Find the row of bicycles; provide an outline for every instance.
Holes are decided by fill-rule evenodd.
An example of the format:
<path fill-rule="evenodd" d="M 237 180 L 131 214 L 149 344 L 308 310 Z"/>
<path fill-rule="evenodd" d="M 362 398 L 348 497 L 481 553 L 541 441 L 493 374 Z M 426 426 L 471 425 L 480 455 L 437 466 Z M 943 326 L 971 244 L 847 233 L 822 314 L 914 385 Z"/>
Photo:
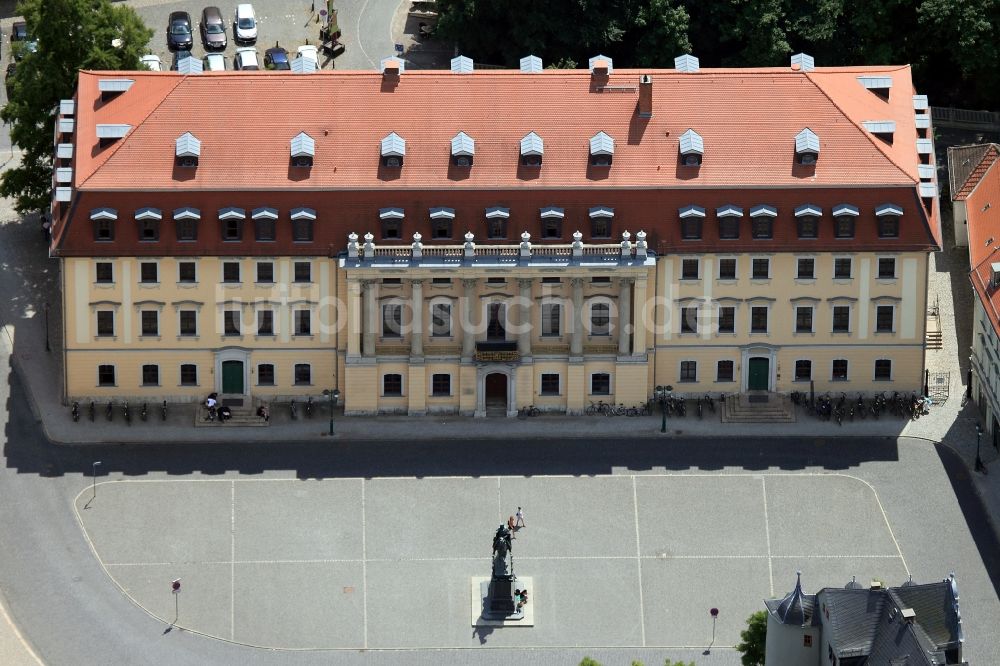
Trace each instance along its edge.
<path fill-rule="evenodd" d="M 841 426 L 844 420 L 866 419 L 869 415 L 878 420 L 882 415 L 888 415 L 916 420 L 922 415 L 928 414 L 931 401 L 928 397 L 919 395 L 914 392 L 907 394 L 895 392 L 890 395 L 886 392 L 873 395 L 867 399 L 860 393 L 852 400 L 845 392 L 837 399 L 826 393 L 812 398 L 809 393 L 793 392 L 790 397 L 793 404 L 801 407 L 818 419 L 829 421 L 834 420 Z"/>
<path fill-rule="evenodd" d="M 124 401 L 120 406 L 121 416 L 127 424 L 131 424 L 133 412 L 129 405 L 128 401 Z M 113 421 L 116 410 L 115 405 L 112 401 L 108 401 L 103 409 L 105 417 L 107 421 Z M 80 402 L 74 401 L 71 407 L 71 415 L 74 422 L 79 422 L 81 415 Z M 150 412 L 148 403 L 143 402 L 140 407 L 138 413 L 139 418 L 143 421 L 147 421 L 149 417 Z M 89 420 L 92 422 L 96 420 L 97 412 L 97 404 L 92 400 L 89 404 L 88 412 Z M 161 421 L 167 421 L 167 402 L 164 400 L 160 407 Z"/>

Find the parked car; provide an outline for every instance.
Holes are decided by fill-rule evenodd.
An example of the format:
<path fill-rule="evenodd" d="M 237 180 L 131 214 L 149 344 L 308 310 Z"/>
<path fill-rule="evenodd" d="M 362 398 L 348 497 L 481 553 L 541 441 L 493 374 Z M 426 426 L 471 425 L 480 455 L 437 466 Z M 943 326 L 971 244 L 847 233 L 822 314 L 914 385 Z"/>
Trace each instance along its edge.
<path fill-rule="evenodd" d="M 254 11 L 251 4 L 246 3 L 237 5 L 233 26 L 234 34 L 234 39 L 238 44 L 255 45 L 258 36 L 257 25 Z"/>
<path fill-rule="evenodd" d="M 152 54 L 142 56 L 141 60 L 141 64 L 146 66 L 151 71 L 155 71 L 157 72 L 162 71 L 162 64 L 158 55 Z"/>
<path fill-rule="evenodd" d="M 200 29 L 201 37 L 206 50 L 215 49 L 224 50 L 227 45 L 227 36 L 222 15 L 218 7 L 211 6 L 204 9 L 201 16 Z"/>
<path fill-rule="evenodd" d="M 180 62 L 185 59 L 194 57 L 190 50 L 179 50 L 174 53 L 171 69 L 173 71 L 177 71 Z"/>
<path fill-rule="evenodd" d="M 266 49 L 264 57 L 264 65 L 266 69 L 281 70 L 290 70 L 290 65 L 287 50 L 279 46 Z"/>
<path fill-rule="evenodd" d="M 203 59 L 203 71 L 226 71 L 226 60 L 224 55 L 220 53 L 208 53 Z"/>
<path fill-rule="evenodd" d="M 237 49 L 234 59 L 234 70 L 238 70 L 255 71 L 260 69 L 257 52 L 254 47 L 242 47 Z"/>
<path fill-rule="evenodd" d="M 167 45 L 170 50 L 190 50 L 193 46 L 193 37 L 191 17 L 189 13 L 182 11 L 175 11 L 169 15 L 167 31 Z"/>
<path fill-rule="evenodd" d="M 297 52 L 298 57 L 310 59 L 319 67 L 318 54 L 318 48 L 314 45 L 307 44 L 298 47 Z"/>

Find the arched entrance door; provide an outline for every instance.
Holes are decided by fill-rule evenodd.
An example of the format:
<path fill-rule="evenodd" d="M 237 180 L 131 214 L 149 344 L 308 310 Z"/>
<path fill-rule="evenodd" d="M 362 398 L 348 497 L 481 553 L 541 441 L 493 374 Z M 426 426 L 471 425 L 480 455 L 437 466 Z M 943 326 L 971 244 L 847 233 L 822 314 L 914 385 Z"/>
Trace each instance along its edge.
<path fill-rule="evenodd" d="M 508 408 L 507 402 L 508 396 L 508 378 L 505 374 L 499 373 L 491 373 L 486 376 L 485 381 L 485 410 L 487 416 L 506 416 Z"/>

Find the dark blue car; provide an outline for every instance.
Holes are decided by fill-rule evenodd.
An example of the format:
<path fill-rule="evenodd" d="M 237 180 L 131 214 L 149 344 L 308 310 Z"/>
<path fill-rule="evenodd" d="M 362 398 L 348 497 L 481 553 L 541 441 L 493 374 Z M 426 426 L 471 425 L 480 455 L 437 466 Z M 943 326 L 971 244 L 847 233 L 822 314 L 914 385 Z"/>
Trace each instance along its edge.
<path fill-rule="evenodd" d="M 191 17 L 189 13 L 181 11 L 175 11 L 169 15 L 167 31 L 167 45 L 170 50 L 190 50 L 193 46 L 193 34 Z"/>
<path fill-rule="evenodd" d="M 273 47 L 265 51 L 264 60 L 264 65 L 266 69 L 281 70 L 290 70 L 290 65 L 288 57 L 288 53 L 283 47 Z"/>

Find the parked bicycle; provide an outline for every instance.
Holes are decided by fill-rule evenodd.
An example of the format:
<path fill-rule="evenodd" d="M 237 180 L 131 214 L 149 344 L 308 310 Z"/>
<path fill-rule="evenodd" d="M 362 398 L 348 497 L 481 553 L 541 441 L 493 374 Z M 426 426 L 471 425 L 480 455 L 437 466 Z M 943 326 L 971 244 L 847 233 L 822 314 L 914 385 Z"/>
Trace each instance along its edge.
<path fill-rule="evenodd" d="M 91 401 L 89 408 L 89 418 L 91 422 L 95 422 L 95 415 L 96 409 L 94 401 Z"/>
<path fill-rule="evenodd" d="M 296 400 L 292 399 L 289 404 L 290 410 L 290 417 L 293 421 L 297 418 L 295 401 Z"/>
<path fill-rule="evenodd" d="M 128 401 L 126 400 L 123 405 L 123 415 L 125 420 L 128 425 L 131 425 L 131 418 L 129 408 Z"/>
<path fill-rule="evenodd" d="M 113 403 L 109 400 L 106 407 L 105 414 L 106 412 L 106 417 L 108 421 L 113 421 Z"/>
<path fill-rule="evenodd" d="M 312 418 L 313 408 L 313 401 L 311 395 L 307 400 L 305 404 L 305 414 L 307 418 Z"/>
<path fill-rule="evenodd" d="M 148 413 L 148 405 L 144 402 L 142 405 L 140 413 L 141 420 L 144 422 L 147 421 Z"/>
<path fill-rule="evenodd" d="M 518 417 L 534 417 L 540 415 L 540 410 L 536 407 L 532 405 L 527 406 L 523 407 L 518 410 Z"/>
<path fill-rule="evenodd" d="M 74 422 L 80 421 L 79 420 L 80 415 L 79 404 L 77 401 L 74 401 L 72 405 L 71 411 L 71 415 Z"/>
<path fill-rule="evenodd" d="M 161 411 L 161 417 L 162 421 L 166 421 L 167 419 L 167 403 L 165 400 L 162 402 Z"/>

